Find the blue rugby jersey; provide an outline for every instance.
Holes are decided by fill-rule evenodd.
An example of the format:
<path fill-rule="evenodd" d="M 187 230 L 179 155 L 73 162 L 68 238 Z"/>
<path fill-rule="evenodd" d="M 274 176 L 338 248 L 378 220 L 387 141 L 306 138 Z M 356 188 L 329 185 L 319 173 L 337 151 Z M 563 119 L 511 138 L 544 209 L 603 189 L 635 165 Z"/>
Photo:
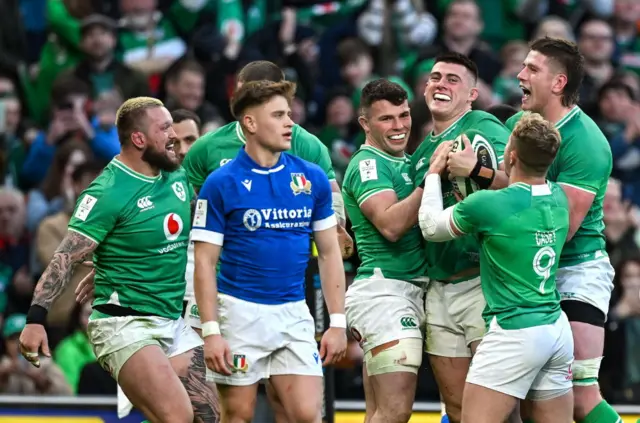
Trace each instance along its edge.
<path fill-rule="evenodd" d="M 193 241 L 202 242 L 223 246 L 217 279 L 218 291 L 246 301 L 263 304 L 281 304 L 305 299 L 304 281 L 310 253 L 310 237 L 313 231 L 321 231 L 335 226 L 337 222 L 332 207 L 332 197 L 330 183 L 324 171 L 316 165 L 286 153 L 282 153 L 276 165 L 271 168 L 264 168 L 255 163 L 242 148 L 235 159 L 210 174 L 200 190 L 191 235 Z"/>

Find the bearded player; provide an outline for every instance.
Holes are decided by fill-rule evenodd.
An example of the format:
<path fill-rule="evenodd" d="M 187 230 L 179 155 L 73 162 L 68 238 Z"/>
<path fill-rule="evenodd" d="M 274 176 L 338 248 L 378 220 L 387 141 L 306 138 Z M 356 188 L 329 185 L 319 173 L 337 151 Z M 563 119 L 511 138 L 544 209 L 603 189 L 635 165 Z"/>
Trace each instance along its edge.
<path fill-rule="evenodd" d="M 487 423 L 504 422 L 522 399 L 527 401 L 530 415 L 536 422 L 555 423 L 572 423 L 573 407 L 571 369 L 573 358 L 573 341 L 569 322 L 560 305 L 560 298 L 555 282 L 558 260 L 569 231 L 569 211 L 568 200 L 560 185 L 546 181 L 546 174 L 560 147 L 560 135 L 552 124 L 536 114 L 523 117 L 514 130 L 505 152 L 506 170 L 509 176 L 509 187 L 498 191 L 486 190 L 477 192 L 453 206 L 444 209 L 441 185 L 441 175 L 446 167 L 447 150 L 444 144 L 431 165 L 425 181 L 419 220 L 422 233 L 431 242 L 442 242 L 473 233 L 480 241 L 482 288 L 487 304 L 483 314 L 488 330 L 477 349 L 466 381 L 462 411 L 462 423 Z"/>
<path fill-rule="evenodd" d="M 427 260 L 427 273 L 430 279 L 426 300 L 426 349 L 449 419 L 453 423 L 460 423 L 462 398 L 465 381 L 471 358 L 485 331 L 485 324 L 481 314 L 485 304 L 480 284 L 479 245 L 473 237 L 468 236 L 442 243 L 427 242 L 424 247 Z M 473 132 L 491 144 L 500 161 L 510 133 L 496 117 L 482 111 L 473 111 L 471 105 L 477 98 L 478 71 L 476 65 L 465 56 L 455 53 L 448 53 L 437 57 L 425 90 L 425 100 L 434 120 L 434 129 L 421 144 L 411 158 L 411 179 L 416 186 L 420 185 L 438 146 L 463 134 Z M 498 188 L 506 186 L 507 178 L 503 171 L 487 171 L 474 167 L 474 172 L 466 175 L 471 177 L 482 188 Z M 446 208 L 457 202 L 452 185 L 448 180 L 442 183 L 442 193 Z M 477 159 L 471 148 L 465 148 L 450 164 L 455 167 L 457 158 L 466 159 L 469 153 L 475 163 Z"/>
<path fill-rule="evenodd" d="M 410 159 L 404 152 L 411 129 L 411 119 L 406 91 L 399 85 L 382 78 L 365 84 L 361 96 L 362 114 L 359 121 L 366 135 L 365 144 L 353 155 L 345 174 L 343 189 L 346 209 L 350 217 L 361 262 L 354 281 L 347 291 L 346 300 L 347 321 L 354 338 L 359 341 L 365 354 L 363 371 L 366 405 L 366 423 L 407 423 L 411 417 L 417 381 L 417 373 L 422 361 L 423 352 L 424 294 L 427 280 L 422 238 L 417 225 L 418 210 L 423 190 L 415 187 L 410 177 Z"/>
<path fill-rule="evenodd" d="M 111 374 L 134 405 L 153 422 L 202 422 L 219 421 L 218 401 L 215 394 L 205 382 L 205 368 L 202 341 L 182 319 L 189 224 L 191 220 L 192 191 L 172 147 L 175 138 L 171 116 L 160 101 L 152 98 L 141 97 L 127 100 L 118 111 L 116 121 L 122 151 L 81 196 L 69 224 L 69 231 L 37 285 L 27 323 L 20 340 L 22 354 L 37 367 L 39 350 L 49 356 L 46 333 L 43 326 L 49 306 L 64 290 L 76 265 L 92 254 L 95 268 L 95 298 L 87 335 L 100 365 Z"/>
<path fill-rule="evenodd" d="M 571 322 L 575 348 L 575 361 L 573 369 L 574 401 L 574 418 L 577 423 L 615 423 L 621 421 L 620 415 L 600 396 L 598 377 L 604 346 L 604 329 L 613 283 L 614 272 L 606 252 L 603 217 L 603 201 L 612 167 L 612 155 L 609 143 L 597 125 L 577 106 L 579 89 L 584 73 L 584 59 L 575 43 L 560 39 L 543 38 L 533 42 L 522 71 L 518 75 L 523 92 L 522 103 L 523 110 L 536 112 L 555 125 L 562 138 L 560 150 L 548 173 L 548 179 L 561 185 L 570 201 L 570 226 L 568 240 L 563 249 L 557 274 L 557 286 L 562 298 L 562 308 Z M 506 123 L 512 129 L 522 116 L 522 111 Z"/>

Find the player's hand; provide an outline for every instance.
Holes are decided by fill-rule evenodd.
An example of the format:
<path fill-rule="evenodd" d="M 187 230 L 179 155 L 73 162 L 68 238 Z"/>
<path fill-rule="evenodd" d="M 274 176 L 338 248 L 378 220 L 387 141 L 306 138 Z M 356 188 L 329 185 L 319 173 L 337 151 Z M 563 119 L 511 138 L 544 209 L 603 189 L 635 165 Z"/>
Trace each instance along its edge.
<path fill-rule="evenodd" d="M 346 329 L 340 328 L 329 328 L 324 334 L 321 340 L 320 347 L 320 355 L 324 367 L 338 362 L 343 359 L 347 348 L 347 342 Z"/>
<path fill-rule="evenodd" d="M 83 304 L 89 301 L 93 301 L 94 297 L 95 289 L 94 281 L 95 273 L 95 269 L 93 269 L 93 262 L 83 262 L 83 265 L 87 266 L 92 268 L 89 274 L 82 279 L 79 283 L 75 291 L 76 299 L 76 303 Z"/>
<path fill-rule="evenodd" d="M 354 242 L 343 226 L 339 225 L 337 229 L 338 234 L 338 238 L 343 260 L 344 259 L 347 259 L 352 256 L 354 249 Z"/>
<path fill-rule="evenodd" d="M 37 324 L 27 324 L 21 334 L 19 340 L 20 350 L 25 359 L 31 363 L 34 367 L 40 368 L 39 352 L 42 351 L 42 354 L 47 357 L 52 357 L 49 349 L 47 335 L 43 325 Z"/>
<path fill-rule="evenodd" d="M 449 152 L 447 164 L 447 169 L 450 175 L 450 179 L 454 177 L 468 177 L 475 166 L 478 160 L 476 155 L 467 136 L 463 134 L 462 138 L 464 146 L 463 150 L 455 152 Z"/>
<path fill-rule="evenodd" d="M 430 159 L 429 174 L 441 174 L 445 170 L 449 154 L 451 150 L 452 142 L 450 141 L 445 141 L 440 144 L 436 149 Z"/>
<path fill-rule="evenodd" d="M 211 335 L 204 338 L 204 353 L 206 366 L 211 370 L 223 375 L 230 376 L 232 373 L 231 369 L 232 357 L 230 348 L 226 340 L 220 335 Z"/>

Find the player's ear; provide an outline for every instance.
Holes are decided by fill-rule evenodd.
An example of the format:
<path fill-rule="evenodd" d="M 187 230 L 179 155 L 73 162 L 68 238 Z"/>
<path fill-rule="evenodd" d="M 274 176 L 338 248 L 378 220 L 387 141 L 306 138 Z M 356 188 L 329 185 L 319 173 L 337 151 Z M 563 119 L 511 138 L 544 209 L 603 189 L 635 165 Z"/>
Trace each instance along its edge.
<path fill-rule="evenodd" d="M 561 95 L 563 92 L 567 84 L 567 77 L 565 74 L 559 73 L 554 77 L 552 87 L 552 92 L 556 95 Z"/>
<path fill-rule="evenodd" d="M 477 100 L 477 99 L 479 95 L 479 90 L 475 87 L 474 87 L 470 89 L 469 101 L 472 103 Z"/>
<path fill-rule="evenodd" d="M 370 131 L 369 124 L 367 119 L 364 115 L 360 115 L 358 118 L 358 121 L 365 133 L 369 133 Z"/>
<path fill-rule="evenodd" d="M 133 145 L 135 147 L 139 149 L 143 149 L 145 146 L 146 142 L 146 138 L 144 134 L 140 131 L 136 131 L 131 134 L 130 138 Z"/>
<path fill-rule="evenodd" d="M 249 133 L 254 134 L 257 130 L 257 125 L 255 117 L 251 115 L 247 114 L 242 117 L 243 128 L 244 127 Z"/>

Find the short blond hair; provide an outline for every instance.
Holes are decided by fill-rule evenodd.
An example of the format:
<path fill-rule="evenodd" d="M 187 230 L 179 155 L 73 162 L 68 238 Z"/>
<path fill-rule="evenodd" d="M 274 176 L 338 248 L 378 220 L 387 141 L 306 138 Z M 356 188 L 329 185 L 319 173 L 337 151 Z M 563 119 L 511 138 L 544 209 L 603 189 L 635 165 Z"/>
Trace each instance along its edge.
<path fill-rule="evenodd" d="M 519 160 L 527 172 L 534 176 L 544 176 L 555 158 L 561 142 L 561 137 L 554 124 L 544 119 L 541 115 L 534 113 L 526 112 L 515 126 L 512 132 L 511 141 L 515 150 Z"/>
<path fill-rule="evenodd" d="M 142 130 L 141 122 L 144 118 L 148 109 L 164 107 L 163 102 L 155 98 L 149 97 L 135 97 L 127 100 L 121 105 L 117 111 L 115 124 L 117 129 L 119 139 L 121 144 L 123 144 L 130 139 L 132 133 L 138 131 Z"/>

